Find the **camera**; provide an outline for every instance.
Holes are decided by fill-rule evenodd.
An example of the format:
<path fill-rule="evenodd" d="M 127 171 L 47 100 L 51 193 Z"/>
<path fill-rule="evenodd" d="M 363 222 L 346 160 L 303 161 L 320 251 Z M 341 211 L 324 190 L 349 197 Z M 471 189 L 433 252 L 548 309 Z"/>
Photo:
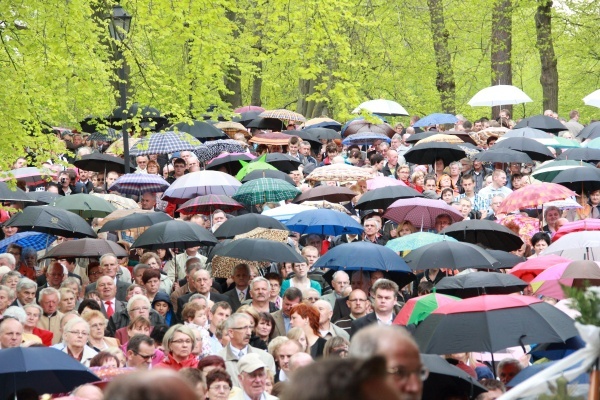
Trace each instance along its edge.
<path fill-rule="evenodd" d="M 66 178 L 62 178 L 61 177 L 60 182 L 64 184 L 66 182 Z"/>

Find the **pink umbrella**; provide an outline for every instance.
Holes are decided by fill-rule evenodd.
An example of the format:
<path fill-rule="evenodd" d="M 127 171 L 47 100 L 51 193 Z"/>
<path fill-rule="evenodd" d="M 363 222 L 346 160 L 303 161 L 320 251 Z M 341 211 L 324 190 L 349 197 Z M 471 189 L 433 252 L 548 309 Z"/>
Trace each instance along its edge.
<path fill-rule="evenodd" d="M 391 186 L 407 186 L 403 181 L 392 178 L 383 176 L 378 176 L 378 177 L 371 179 L 367 181 L 367 189 L 372 190 L 384 187 Z"/>
<path fill-rule="evenodd" d="M 259 106 L 247 105 L 249 106 L 247 106 L 240 107 L 234 110 L 235 113 L 252 112 L 250 111 L 260 112 L 258 113 L 265 111 L 265 109 Z"/>
<path fill-rule="evenodd" d="M 559 239 L 563 236 L 569 233 L 583 231 L 596 231 L 600 230 L 600 220 L 596 219 L 587 219 L 565 223 L 555 234 L 552 239 L 553 243 Z"/>
<path fill-rule="evenodd" d="M 543 256 L 535 257 L 514 266 L 508 273 L 513 275 L 529 283 L 534 278 L 547 269 L 552 266 L 561 263 L 567 263 L 572 261 L 569 259 L 555 255 L 547 255 Z"/>
<path fill-rule="evenodd" d="M 435 227 L 435 220 L 437 216 L 447 214 L 451 218 L 453 222 L 458 222 L 463 220 L 462 216 L 454 207 L 447 205 L 444 201 L 421 198 L 409 198 L 407 199 L 400 199 L 391 204 L 384 215 L 384 218 L 390 219 L 397 223 L 401 223 L 406 220 L 410 221 L 415 227 L 419 227 L 423 229 L 429 229 Z"/>
<path fill-rule="evenodd" d="M 600 281 L 600 263 L 588 260 L 580 260 L 561 263 L 555 265 L 542 272 L 531 282 L 531 286 L 535 294 L 549 296 L 561 300 L 566 298 L 561 286 L 580 287 L 587 281 L 592 285 L 598 285 Z"/>

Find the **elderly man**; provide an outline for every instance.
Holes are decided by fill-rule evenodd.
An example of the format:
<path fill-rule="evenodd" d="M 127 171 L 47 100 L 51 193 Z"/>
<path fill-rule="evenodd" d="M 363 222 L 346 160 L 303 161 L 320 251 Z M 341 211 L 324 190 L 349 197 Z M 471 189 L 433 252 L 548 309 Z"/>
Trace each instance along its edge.
<path fill-rule="evenodd" d="M 45 275 L 46 279 L 46 283 L 43 285 L 38 287 L 38 294 L 42 289 L 50 287 L 52 288 L 59 289 L 63 280 L 67 277 L 68 273 L 67 269 L 63 265 L 58 262 L 53 262 L 48 268 Z"/>
<path fill-rule="evenodd" d="M 334 323 L 350 335 L 351 326 L 353 321 L 360 318 L 365 316 L 367 312 L 368 298 L 366 294 L 363 290 L 359 289 L 354 289 L 350 294 L 346 302 L 350 310 L 350 313 L 348 317 L 339 320 Z"/>
<path fill-rule="evenodd" d="M 128 326 L 129 322 L 139 316 L 143 316 L 149 319 L 152 326 L 164 324 L 164 318 L 153 309 L 152 310 L 150 302 L 145 295 L 135 295 L 128 301 L 126 309 L 119 312 L 115 312 L 109 320 L 107 328 L 107 336 L 113 336 L 122 339 L 116 336 L 119 330 Z M 127 333 L 122 331 L 120 332 L 124 335 L 127 340 Z M 126 340 L 121 340 L 122 344 L 128 341 Z"/>
<path fill-rule="evenodd" d="M 144 193 L 143 193 L 140 199 L 140 206 L 142 210 L 148 210 L 155 211 L 156 209 L 156 193 L 146 192 Z"/>
<path fill-rule="evenodd" d="M 321 300 L 324 300 L 330 303 L 333 309 L 336 299 L 343 298 L 342 293 L 346 287 L 350 286 L 350 278 L 345 271 L 336 271 L 333 275 L 331 286 L 333 287 L 334 291 L 321 297 Z"/>
<path fill-rule="evenodd" d="M 277 348 L 276 355 L 278 367 L 279 368 L 278 372 L 275 376 L 275 382 L 283 381 L 287 381 L 289 379 L 290 367 L 290 360 L 293 355 L 297 353 L 302 352 L 302 345 L 298 341 L 289 339 L 285 341 Z"/>
<path fill-rule="evenodd" d="M 144 155 L 136 156 L 136 160 L 137 168 L 135 172 L 136 173 L 147 174 L 147 166 L 149 161 L 148 157 Z"/>
<path fill-rule="evenodd" d="M 7 266 L 11 271 L 15 271 L 16 261 L 15 256 L 9 253 L 3 253 L 1 254 L 0 255 L 0 266 Z M 5 229 L 4 227 L 3 230 Z"/>
<path fill-rule="evenodd" d="M 226 368 L 227 372 L 231 375 L 233 385 L 240 387 L 240 382 L 236 373 L 238 364 L 243 356 L 253 354 L 257 356 L 262 362 L 264 366 L 268 367 L 273 373 L 276 373 L 274 359 L 270 354 L 262 350 L 249 345 L 249 342 L 252 335 L 253 322 L 248 314 L 237 313 L 232 315 L 226 320 L 224 329 L 227 333 L 230 339 L 230 343 L 217 354 L 225 360 Z"/>
<path fill-rule="evenodd" d="M 362 330 L 352 338 L 349 350 L 350 357 L 365 359 L 378 355 L 386 359 L 390 382 L 400 395 L 402 399 L 413 400 L 420 400 L 422 396 L 423 382 L 428 377 L 428 371 L 421 362 L 419 351 L 418 347 L 409 333 L 403 328 L 395 326 L 372 325 Z"/>
<path fill-rule="evenodd" d="M 129 284 L 118 279 L 117 274 L 120 268 L 119 267 L 118 258 L 113 254 L 109 253 L 104 255 L 100 259 L 100 270 L 103 276 L 108 276 L 112 278 L 117 290 L 116 295 L 116 299 L 122 301 L 126 301 L 127 291 Z M 86 286 L 86 294 L 93 290 L 97 290 L 97 281 Z"/>
<path fill-rule="evenodd" d="M 259 356 L 251 353 L 244 356 L 240 359 L 236 369 L 238 373 L 232 375 L 232 382 L 235 376 L 242 390 L 229 398 L 232 400 L 277 400 L 277 397 L 272 396 L 266 392 L 265 387 L 266 386 L 267 374 L 266 370 L 267 366 Z"/>
<path fill-rule="evenodd" d="M 246 264 L 239 264 L 234 267 L 232 278 L 234 282 L 235 287 L 229 291 L 225 292 L 224 295 L 227 296 L 229 302 L 234 312 L 240 307 L 243 301 L 249 298 L 250 267 Z"/>
<path fill-rule="evenodd" d="M 17 283 L 16 292 L 17 297 L 11 305 L 16 306 L 22 307 L 27 304 L 35 303 L 37 287 L 37 283 L 27 278 L 23 278 Z"/>
<path fill-rule="evenodd" d="M 186 264 L 188 259 L 195 258 L 199 259 L 202 266 L 202 269 L 206 269 L 207 258 L 198 252 L 200 246 L 195 246 L 184 249 L 186 250 L 183 253 L 179 254 L 175 257 L 175 260 L 171 260 L 166 263 L 164 270 L 166 270 L 168 278 L 173 282 L 177 282 L 182 279 L 186 277 Z"/>
<path fill-rule="evenodd" d="M 292 286 L 286 290 L 283 295 L 281 309 L 271 314 L 275 321 L 275 326 L 273 334 L 274 337 L 279 336 L 286 336 L 288 331 L 290 330 L 290 312 L 293 306 L 303 301 L 303 296 L 301 290 Z"/>
<path fill-rule="evenodd" d="M 114 313 L 120 312 L 126 309 L 127 303 L 116 299 L 116 293 L 117 289 L 114 280 L 110 277 L 105 275 L 99 278 L 96 283 L 96 287 L 99 294 L 101 305 L 101 310 L 107 319 L 111 318 Z"/>
<path fill-rule="evenodd" d="M 384 176 L 391 176 L 396 179 L 398 179 L 398 152 L 393 149 L 389 149 L 386 154 L 387 164 L 383 167 L 382 172 Z"/>
<path fill-rule="evenodd" d="M 447 214 L 439 214 L 435 219 L 434 228 L 435 232 L 439 232 L 441 231 L 452 224 L 453 222 L 452 218 Z"/>
<path fill-rule="evenodd" d="M 364 241 L 368 241 L 376 244 L 385 245 L 387 241 L 379 232 L 381 228 L 380 222 L 374 218 L 369 218 L 364 221 L 363 225 L 364 229 L 363 238 Z"/>
<path fill-rule="evenodd" d="M 225 212 L 221 210 L 215 210 L 212 215 L 211 219 L 212 223 L 212 232 L 215 232 L 218 228 L 220 226 L 225 222 L 228 220 L 227 216 Z"/>
<path fill-rule="evenodd" d="M 198 269 L 203 269 L 203 265 L 199 258 L 194 257 L 187 259 L 185 266 L 185 270 L 186 274 L 184 283 L 172 292 L 170 296 L 171 302 L 173 304 L 175 312 L 178 312 L 178 307 L 177 300 L 181 297 L 191 292 L 195 292 L 195 287 L 191 284 L 193 280 L 192 276 Z"/>
<path fill-rule="evenodd" d="M 253 308 L 258 312 L 265 312 L 272 313 L 278 310 L 275 304 L 269 301 L 271 287 L 270 283 L 266 278 L 262 277 L 255 277 L 250 283 L 250 294 L 252 299 L 249 304 Z"/>
<path fill-rule="evenodd" d="M 396 283 L 387 279 L 380 279 L 375 282 L 371 289 L 375 297 L 374 311 L 364 316 L 353 321 L 351 325 L 351 336 L 353 336 L 361 329 L 372 324 L 387 325 L 391 325 L 394 318 L 394 307 L 399 289 Z"/>
<path fill-rule="evenodd" d="M 144 370 L 148 370 L 155 356 L 155 348 L 153 339 L 146 335 L 139 334 L 134 336 L 128 341 L 125 355 L 126 359 L 126 367 Z"/>
<path fill-rule="evenodd" d="M 206 299 L 215 303 L 223 301 L 229 302 L 229 299 L 225 295 L 218 293 L 212 291 L 213 280 L 209 272 L 204 269 L 200 269 L 193 272 L 191 285 L 194 287 L 195 291 L 182 296 L 177 299 L 178 316 L 180 317 L 184 306 L 190 301 L 191 296 L 197 293 L 202 294 Z"/>
<path fill-rule="evenodd" d="M 52 344 L 56 344 L 60 342 L 62 336 L 60 322 L 64 315 L 58 311 L 58 305 L 60 301 L 60 292 L 53 288 L 43 288 L 38 295 L 38 300 L 39 304 L 42 308 L 43 312 L 38 322 L 38 328 L 53 332 Z"/>
<path fill-rule="evenodd" d="M 498 365 L 497 370 L 497 374 L 498 378 L 505 386 L 510 387 L 510 382 L 523 368 L 519 360 L 512 358 L 506 358 L 501 361 Z"/>
<path fill-rule="evenodd" d="M 23 325 L 15 318 L 4 318 L 0 323 L 0 349 L 3 349 L 19 347 L 22 341 L 23 329 Z"/>
<path fill-rule="evenodd" d="M 319 300 L 314 303 L 314 306 L 318 309 L 320 314 L 319 325 L 319 329 L 321 336 L 326 339 L 339 336 L 345 338 L 346 340 L 350 340 L 350 335 L 344 330 L 336 325 L 331 323 L 331 318 L 333 314 L 333 309 L 330 303 L 323 300 Z"/>

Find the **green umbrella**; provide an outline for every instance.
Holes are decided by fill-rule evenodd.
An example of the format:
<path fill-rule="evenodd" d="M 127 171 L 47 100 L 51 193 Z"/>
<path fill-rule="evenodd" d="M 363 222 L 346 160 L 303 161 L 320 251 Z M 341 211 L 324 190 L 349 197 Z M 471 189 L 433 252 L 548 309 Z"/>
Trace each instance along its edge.
<path fill-rule="evenodd" d="M 259 158 L 259 159 L 254 161 L 250 163 L 242 160 L 238 160 L 243 166 L 237 174 L 235 178 L 241 181 L 245 176 L 251 172 L 259 170 L 272 170 L 279 171 L 275 167 L 269 164 L 265 161 L 266 157 L 266 153 Z"/>
<path fill-rule="evenodd" d="M 533 172 L 531 176 L 536 179 L 543 182 L 551 182 L 561 171 L 573 168 L 582 167 L 586 167 L 595 168 L 595 167 L 586 162 L 579 161 L 573 160 L 553 160 L 542 164 Z"/>
<path fill-rule="evenodd" d="M 292 199 L 302 191 L 285 181 L 279 179 L 267 178 L 260 178 L 245 183 L 239 187 L 237 191 L 232 197 L 239 202 L 245 205 L 251 205 L 262 204 L 268 202 L 278 202 L 282 200 Z"/>
<path fill-rule="evenodd" d="M 56 199 L 52 205 L 59 208 L 70 211 L 86 219 L 99 217 L 100 218 L 105 217 L 117 209 L 109 202 L 99 197 L 90 195 L 88 194 L 80 193 L 78 194 L 70 195 L 62 197 Z"/>

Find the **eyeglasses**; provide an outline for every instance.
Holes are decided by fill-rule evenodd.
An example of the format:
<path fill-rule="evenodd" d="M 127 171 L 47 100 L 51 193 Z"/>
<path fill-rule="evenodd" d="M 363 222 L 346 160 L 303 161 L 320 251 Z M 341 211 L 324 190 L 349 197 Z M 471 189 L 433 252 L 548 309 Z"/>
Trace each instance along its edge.
<path fill-rule="evenodd" d="M 148 307 L 136 307 L 138 308 L 133 308 L 129 311 L 131 312 L 148 311 L 149 311 L 150 308 Z"/>
<path fill-rule="evenodd" d="M 177 340 L 172 340 L 171 343 L 180 344 L 192 344 L 192 340 L 190 339 L 179 339 Z"/>
<path fill-rule="evenodd" d="M 229 385 L 225 384 L 221 385 L 211 385 L 209 388 L 209 390 L 219 391 L 223 390 L 224 391 L 230 391 L 231 389 L 231 387 Z"/>
<path fill-rule="evenodd" d="M 352 302 L 365 302 L 368 300 L 366 299 L 350 299 L 347 301 Z"/>
<path fill-rule="evenodd" d="M 154 353 L 150 355 L 143 355 L 135 351 L 133 351 L 134 354 L 142 358 L 147 361 L 148 360 L 155 359 L 156 355 L 155 353 Z"/>
<path fill-rule="evenodd" d="M 401 367 L 396 367 L 388 368 L 388 373 L 395 376 L 399 380 L 403 382 L 407 381 L 412 375 L 416 375 L 420 381 L 424 381 L 428 378 L 429 374 L 429 370 L 424 365 L 417 370 L 410 371 L 399 368 Z"/>
<path fill-rule="evenodd" d="M 69 331 L 67 332 L 77 336 L 86 336 L 90 333 L 83 331 Z"/>
<path fill-rule="evenodd" d="M 233 327 L 230 329 L 237 330 L 250 330 L 254 328 L 251 326 L 244 326 L 242 327 Z"/>

